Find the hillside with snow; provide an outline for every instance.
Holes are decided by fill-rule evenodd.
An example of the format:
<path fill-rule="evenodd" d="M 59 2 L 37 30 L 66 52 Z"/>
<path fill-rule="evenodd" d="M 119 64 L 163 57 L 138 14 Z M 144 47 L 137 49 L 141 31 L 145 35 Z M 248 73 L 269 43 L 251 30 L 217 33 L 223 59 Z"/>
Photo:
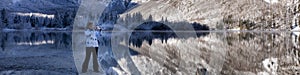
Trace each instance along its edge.
<path fill-rule="evenodd" d="M 77 9 L 80 4 L 78 0 L 6 0 L 0 2 L 0 8 L 1 12 L 0 17 L 1 17 L 0 22 L 0 28 L 3 29 L 33 29 L 52 28 L 65 28 L 69 29 L 72 28 L 73 20 L 76 14 Z"/>

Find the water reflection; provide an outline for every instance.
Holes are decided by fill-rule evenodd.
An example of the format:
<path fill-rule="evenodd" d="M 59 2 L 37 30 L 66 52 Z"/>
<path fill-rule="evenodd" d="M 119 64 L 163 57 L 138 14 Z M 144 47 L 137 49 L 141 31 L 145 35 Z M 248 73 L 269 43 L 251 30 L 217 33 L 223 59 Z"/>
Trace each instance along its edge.
<path fill-rule="evenodd" d="M 37 31 L 7 31 L 5 32 L 0 32 L 0 75 L 4 75 L 13 73 L 19 75 L 43 74 L 56 75 L 56 74 L 63 75 L 73 75 L 77 73 L 75 65 L 73 59 L 71 47 L 71 40 L 72 40 L 71 36 L 72 32 L 65 32 L 63 31 L 59 32 Z"/>
<path fill-rule="evenodd" d="M 21 45 L 33 46 L 38 45 L 53 45 L 57 47 L 55 48 L 70 48 L 71 44 L 71 40 L 72 40 L 71 36 L 71 32 L 55 32 L 37 31 L 11 31 L 9 32 L 0 32 L 0 46 L 2 50 L 6 50 L 4 49 L 8 46 Z"/>
<path fill-rule="evenodd" d="M 282 75 L 293 74 L 293 73 L 295 69 L 288 68 L 290 67 L 299 65 L 300 60 L 299 57 L 299 48 L 296 47 L 300 45 L 298 36 L 293 35 L 293 32 L 244 32 L 240 33 L 228 33 L 225 40 L 228 44 L 227 48 L 231 51 L 226 51 L 228 52 L 227 57 L 225 64 L 228 65 L 232 65 L 230 66 L 224 66 L 223 72 L 224 71 L 232 71 L 234 70 L 247 71 L 255 73 L 259 73 L 266 72 L 271 73 L 275 72 L 280 75 Z M 232 68 L 234 69 L 229 70 L 227 69 Z M 286 72 L 293 72 L 291 73 L 284 73 Z M 290 71 L 286 70 L 289 69 Z"/>
<path fill-rule="evenodd" d="M 141 69 L 143 65 L 152 65 L 154 68 L 160 65 L 165 68 L 159 67 L 157 70 L 165 69 L 164 72 L 174 74 L 179 71 L 184 73 L 193 74 L 197 73 L 200 74 L 213 74 L 217 71 L 221 74 L 240 74 L 240 72 L 251 72 L 257 74 L 264 71 L 268 72 L 274 71 L 268 69 L 268 62 L 263 63 L 263 61 L 277 61 L 278 68 L 276 70 L 280 74 L 287 74 L 282 72 L 288 72 L 288 74 L 292 74 L 296 72 L 296 70 L 288 67 L 294 67 L 300 64 L 300 54 L 299 50 L 300 42 L 300 37 L 292 32 L 226 32 L 222 31 L 202 32 L 196 32 L 201 36 L 188 38 L 178 38 L 174 31 L 169 30 L 160 32 L 156 31 L 146 30 L 141 31 L 137 30 L 133 32 L 127 45 L 132 51 L 137 53 L 130 53 L 136 57 L 133 60 L 141 72 L 147 73 L 147 69 Z M 72 43 L 71 32 L 54 32 L 32 31 L 15 31 L 13 32 L 0 32 L 0 45 L 1 49 L 0 54 L 0 72 L 2 71 L 20 69 L 39 69 L 72 73 L 77 73 L 73 60 L 71 46 Z M 111 39 L 108 35 L 103 35 L 99 38 L 101 47 L 99 52 L 100 56 L 99 62 L 102 68 L 107 70 L 111 67 L 117 67 L 122 66 L 117 63 L 111 50 L 110 43 Z M 153 61 L 154 61 L 160 64 L 156 65 L 150 62 L 145 62 L 141 64 L 135 61 L 143 61 L 144 58 L 138 58 L 141 56 L 146 56 Z M 50 65 L 54 67 L 45 67 L 45 65 Z M 58 68 L 63 68 L 69 70 L 63 70 Z M 61 66 L 60 64 L 68 65 L 66 66 Z M 17 62 L 24 62 L 27 64 L 21 63 Z M 142 42 L 147 41 L 147 44 Z M 157 72 L 154 69 L 152 72 Z M 30 61 L 35 61 L 34 63 Z M 26 65 L 25 67 L 21 65 Z"/>
<path fill-rule="evenodd" d="M 195 32 L 197 37 L 204 36 L 208 34 L 210 32 L 206 32 L 210 29 L 209 28 L 207 25 L 202 25 L 197 23 L 193 23 L 191 24 L 193 27 L 195 31 L 191 32 L 193 31 L 174 31 L 169 27 L 166 25 L 162 23 L 156 22 L 146 22 L 140 25 L 136 28 L 135 29 L 131 34 L 129 41 L 129 43 L 135 46 L 140 47 L 144 41 L 148 42 L 151 46 L 153 40 L 156 39 L 160 39 L 162 43 L 163 42 L 168 42 L 165 40 L 168 40 L 170 38 L 177 38 L 179 37 L 175 34 L 178 33 L 185 33 L 187 34 Z"/>
<path fill-rule="evenodd" d="M 260 32 L 244 31 L 246 32 L 218 31 L 213 31 L 206 35 L 202 37 L 194 38 L 193 37 L 186 39 L 176 37 L 173 32 L 158 32 L 158 34 L 154 34 L 150 31 L 151 32 L 133 32 L 129 40 L 133 42 L 133 46 L 128 46 L 134 51 L 141 53 L 138 55 L 143 55 L 148 57 L 164 66 L 171 74 L 175 74 L 178 72 L 189 74 L 195 74 L 197 69 L 208 69 L 207 74 L 243 74 L 246 72 L 257 74 L 266 72 L 271 73 L 275 72 L 278 74 L 293 74 L 296 70 L 289 67 L 294 67 L 300 64 L 300 58 L 299 39 L 300 39 L 298 35 L 294 35 L 294 32 L 270 32 L 266 31 Z M 137 64 L 138 69 L 140 65 L 149 64 L 154 64 L 152 63 L 146 63 L 142 64 Z M 143 43 L 143 41 L 148 41 L 148 43 Z M 167 42 L 159 42 L 163 40 Z M 290 73 L 285 73 L 286 70 Z M 167 37 L 168 39 L 163 39 Z M 168 36 L 171 35 L 171 37 Z"/>

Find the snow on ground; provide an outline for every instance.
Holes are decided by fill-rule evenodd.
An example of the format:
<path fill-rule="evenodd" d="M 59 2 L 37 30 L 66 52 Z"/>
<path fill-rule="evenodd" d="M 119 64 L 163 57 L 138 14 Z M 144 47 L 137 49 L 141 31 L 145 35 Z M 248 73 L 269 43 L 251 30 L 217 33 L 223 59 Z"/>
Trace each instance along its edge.
<path fill-rule="evenodd" d="M 277 0 L 263 0 L 266 2 L 272 4 L 280 2 Z"/>
<path fill-rule="evenodd" d="M 130 2 L 135 3 L 145 3 L 151 1 L 149 0 L 133 0 Z"/>
<path fill-rule="evenodd" d="M 292 28 L 292 33 L 297 36 L 300 36 L 300 27 L 298 26 L 296 27 L 293 29 Z"/>
<path fill-rule="evenodd" d="M 42 41 L 29 42 L 18 42 L 17 45 L 37 45 L 50 44 L 54 44 L 54 41 L 52 40 L 44 40 Z"/>
<path fill-rule="evenodd" d="M 51 18 L 52 19 L 56 16 L 52 14 L 50 14 L 36 13 L 23 13 L 19 12 L 17 13 L 13 13 L 20 16 L 28 16 L 32 17 L 32 16 L 46 18 Z"/>
<path fill-rule="evenodd" d="M 270 58 L 266 59 L 262 62 L 263 64 L 264 69 L 272 75 L 277 75 L 277 72 L 276 74 L 278 67 L 278 59 L 276 58 Z"/>

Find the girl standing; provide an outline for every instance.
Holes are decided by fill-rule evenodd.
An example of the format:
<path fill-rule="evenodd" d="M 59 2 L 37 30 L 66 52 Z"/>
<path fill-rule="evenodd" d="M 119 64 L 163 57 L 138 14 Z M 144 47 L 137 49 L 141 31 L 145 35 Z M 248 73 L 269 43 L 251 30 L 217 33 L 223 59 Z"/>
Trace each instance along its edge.
<path fill-rule="evenodd" d="M 98 33 L 97 30 L 101 30 L 101 29 L 95 26 L 92 22 L 88 22 L 87 26 L 87 30 L 85 31 L 86 41 L 86 54 L 84 62 L 82 66 L 83 67 L 82 70 L 83 73 L 87 72 L 88 66 L 88 64 L 90 59 L 91 53 L 93 56 L 93 66 L 94 72 L 99 72 L 99 65 L 97 60 L 98 54 L 98 45 L 99 47 L 96 35 Z"/>

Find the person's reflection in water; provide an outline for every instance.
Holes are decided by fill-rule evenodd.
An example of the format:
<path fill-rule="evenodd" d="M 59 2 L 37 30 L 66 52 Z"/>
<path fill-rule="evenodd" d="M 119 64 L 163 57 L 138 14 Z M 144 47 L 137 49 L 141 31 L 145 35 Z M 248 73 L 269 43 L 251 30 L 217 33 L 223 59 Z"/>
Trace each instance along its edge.
<path fill-rule="evenodd" d="M 82 66 L 83 67 L 82 70 L 83 73 L 87 72 L 88 66 L 88 64 L 90 59 L 91 53 L 93 56 L 93 66 L 94 72 L 99 72 L 99 65 L 97 60 L 98 54 L 98 43 L 97 38 L 96 36 L 98 32 L 96 31 L 98 30 L 100 31 L 101 29 L 95 26 L 94 25 L 92 22 L 88 22 L 87 26 L 87 30 L 85 31 L 86 41 L 86 56 Z"/>

